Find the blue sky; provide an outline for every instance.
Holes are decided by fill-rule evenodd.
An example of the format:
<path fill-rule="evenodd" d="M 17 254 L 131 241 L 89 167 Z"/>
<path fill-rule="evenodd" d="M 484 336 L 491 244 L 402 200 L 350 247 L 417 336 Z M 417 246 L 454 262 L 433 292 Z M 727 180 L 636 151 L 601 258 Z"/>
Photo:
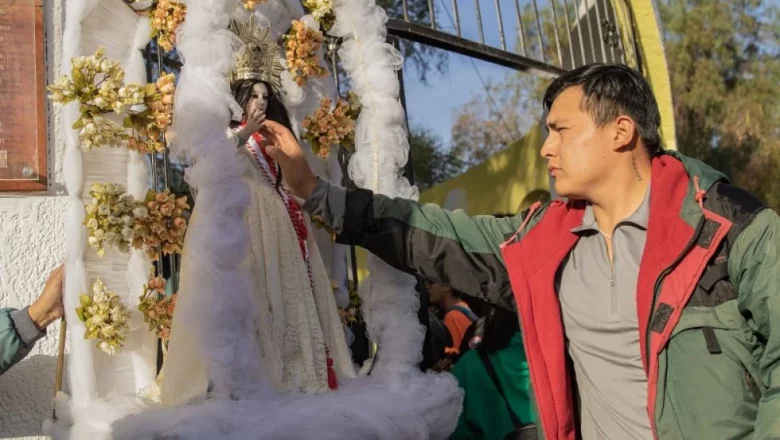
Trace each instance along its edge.
<path fill-rule="evenodd" d="M 499 79 L 508 74 L 512 74 L 513 70 L 478 60 L 472 62 L 466 57 L 450 53 L 448 64 L 449 69 L 446 74 L 430 73 L 427 87 L 418 80 L 419 76 L 412 63 L 406 63 L 404 72 L 407 106 L 410 125 L 418 125 L 428 128 L 441 138 L 445 146 L 450 146 L 451 130 L 455 112 L 476 95 L 484 96 L 484 89 L 478 75 L 486 81 Z M 480 0 L 483 27 L 486 44 L 501 48 L 499 29 L 494 1 Z M 458 0 L 462 37 L 479 42 L 479 36 L 474 4 L 473 0 Z M 512 50 L 516 46 L 517 28 L 514 0 L 500 0 L 507 49 Z M 451 0 L 437 0 L 437 28 L 442 29 L 455 34 L 455 28 L 446 12 L 453 16 Z M 524 0 L 519 3 L 523 6 L 529 1 Z M 539 5 L 540 9 L 546 2 L 542 0 Z"/>

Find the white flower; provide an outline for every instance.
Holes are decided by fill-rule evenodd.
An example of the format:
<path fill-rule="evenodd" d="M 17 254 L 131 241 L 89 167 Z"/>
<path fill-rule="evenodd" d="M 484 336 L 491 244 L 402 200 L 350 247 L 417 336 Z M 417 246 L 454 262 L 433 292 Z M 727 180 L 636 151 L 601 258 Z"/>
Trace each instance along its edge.
<path fill-rule="evenodd" d="M 86 124 L 83 130 L 85 132 L 88 134 L 95 134 L 97 131 L 97 127 L 95 123 L 89 123 L 87 124 Z"/>
<path fill-rule="evenodd" d="M 103 216 L 107 216 L 111 214 L 110 206 L 106 204 L 100 204 L 98 208 L 98 214 Z"/>
<path fill-rule="evenodd" d="M 96 213 L 98 209 L 97 204 L 93 202 L 94 203 L 90 203 L 86 206 L 86 210 L 87 214 L 92 214 Z"/>
<path fill-rule="evenodd" d="M 87 227 L 91 229 L 97 229 L 98 227 L 98 222 L 95 218 L 91 218 L 87 223 Z"/>
<path fill-rule="evenodd" d="M 138 207 L 133 210 L 133 215 L 137 218 L 147 218 L 148 216 L 148 211 L 146 207 L 140 206 L 142 207 Z"/>
<path fill-rule="evenodd" d="M 105 231 L 101 229 L 97 229 L 93 234 L 93 237 L 99 240 L 103 239 L 105 235 Z"/>
<path fill-rule="evenodd" d="M 99 241 L 96 237 L 92 236 L 91 235 L 88 239 L 88 242 L 91 247 L 97 247 L 99 243 Z"/>
<path fill-rule="evenodd" d="M 98 346 L 99 346 L 100 350 L 110 355 L 113 355 L 115 351 L 113 347 L 107 342 L 103 341 L 104 342 L 100 342 Z"/>
<path fill-rule="evenodd" d="M 122 229 L 122 236 L 126 239 L 130 239 L 133 235 L 133 229 L 125 227 L 125 228 Z"/>
<path fill-rule="evenodd" d="M 135 221 L 133 218 L 126 214 L 121 217 L 123 223 L 126 227 L 130 227 L 134 225 Z"/>
<path fill-rule="evenodd" d="M 88 324 L 96 326 L 99 326 L 103 324 L 104 320 L 102 315 L 98 313 L 97 313 L 93 315 L 88 319 Z"/>
<path fill-rule="evenodd" d="M 122 223 L 122 220 L 116 216 L 110 215 L 107 220 L 109 224 L 114 225 L 116 225 Z"/>
<path fill-rule="evenodd" d="M 79 69 L 83 68 L 86 63 L 86 58 L 84 57 L 76 57 L 72 59 L 72 64 L 75 68 Z"/>

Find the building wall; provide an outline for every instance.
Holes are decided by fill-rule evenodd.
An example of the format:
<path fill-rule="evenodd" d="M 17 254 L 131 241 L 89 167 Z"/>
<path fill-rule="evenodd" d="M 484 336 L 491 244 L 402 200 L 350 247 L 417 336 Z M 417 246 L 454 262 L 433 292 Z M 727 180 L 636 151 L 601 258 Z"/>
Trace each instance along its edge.
<path fill-rule="evenodd" d="M 30 304 L 41 292 L 49 273 L 61 260 L 65 252 L 64 219 L 66 202 L 62 181 L 62 153 L 64 149 L 64 140 L 59 131 L 56 109 L 49 107 L 47 128 L 50 187 L 46 193 L 28 194 L 0 193 L 0 307 L 20 308 Z M 49 328 L 47 336 L 38 342 L 28 357 L 0 377 L 0 439 L 31 439 L 42 438 L 42 421 L 51 415 L 56 366 L 58 322 Z M 63 0 L 44 0 L 46 45 L 47 82 L 52 82 L 59 70 L 63 19 Z"/>

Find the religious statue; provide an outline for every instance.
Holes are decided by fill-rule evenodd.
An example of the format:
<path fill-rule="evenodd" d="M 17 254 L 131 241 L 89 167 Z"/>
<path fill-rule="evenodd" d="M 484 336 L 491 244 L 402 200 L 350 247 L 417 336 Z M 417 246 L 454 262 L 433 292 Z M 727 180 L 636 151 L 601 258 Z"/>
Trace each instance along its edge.
<path fill-rule="evenodd" d="M 249 278 L 257 309 L 255 313 L 256 337 L 265 373 L 276 392 L 320 393 L 338 388 L 340 379 L 351 377 L 355 375 L 329 277 L 315 242 L 310 221 L 300 207 L 299 202 L 283 187 L 280 170 L 265 150 L 265 140 L 258 130 L 265 117 L 291 128 L 287 111 L 279 95 L 282 91 L 279 73 L 283 70 L 277 58 L 279 47 L 269 35 L 269 30 L 250 23 L 231 23 L 231 30 L 244 42 L 229 78 L 231 93 L 244 112 L 243 119 L 227 128 L 227 134 L 233 141 L 245 169 L 243 179 L 249 187 L 250 201 L 245 217 L 249 232 L 249 251 L 243 266 Z M 197 361 L 196 349 L 191 343 L 177 345 L 176 322 L 174 318 L 168 357 L 163 372 L 162 401 L 180 401 L 183 393 L 189 399 L 204 395 L 208 387 L 204 368 L 193 368 L 192 363 Z M 178 301 L 187 301 L 185 295 Z"/>

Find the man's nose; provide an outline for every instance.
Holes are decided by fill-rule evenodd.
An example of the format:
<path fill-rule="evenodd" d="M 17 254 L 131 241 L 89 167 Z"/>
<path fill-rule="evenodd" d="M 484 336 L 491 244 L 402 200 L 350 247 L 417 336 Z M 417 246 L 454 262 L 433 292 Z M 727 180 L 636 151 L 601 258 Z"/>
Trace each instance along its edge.
<path fill-rule="evenodd" d="M 554 151 L 553 145 L 552 136 L 548 136 L 544 143 L 543 144 L 541 150 L 540 148 L 540 153 L 541 157 L 546 158 L 550 158 L 553 154 L 553 149 Z"/>

